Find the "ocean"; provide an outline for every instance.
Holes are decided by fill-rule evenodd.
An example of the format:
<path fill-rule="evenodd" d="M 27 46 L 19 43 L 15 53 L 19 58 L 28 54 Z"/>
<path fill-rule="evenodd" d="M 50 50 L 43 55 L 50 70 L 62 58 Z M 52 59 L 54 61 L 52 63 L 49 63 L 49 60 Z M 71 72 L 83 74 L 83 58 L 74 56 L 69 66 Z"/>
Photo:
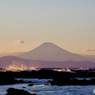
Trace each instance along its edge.
<path fill-rule="evenodd" d="M 95 85 L 93 85 L 79 86 L 80 85 L 75 86 L 71 85 L 73 86 L 62 86 L 50 85 L 50 82 L 48 82 L 53 80 L 51 79 L 35 79 L 31 78 L 29 79 L 21 78 L 17 78 L 17 80 L 31 81 L 32 82 L 33 86 L 28 86 L 28 85 L 32 83 L 22 83 L 9 85 L 4 85 L 0 86 L 0 95 L 6 95 L 6 92 L 8 88 L 12 88 L 21 89 L 25 90 L 31 93 L 34 93 L 38 95 L 95 95 Z"/>

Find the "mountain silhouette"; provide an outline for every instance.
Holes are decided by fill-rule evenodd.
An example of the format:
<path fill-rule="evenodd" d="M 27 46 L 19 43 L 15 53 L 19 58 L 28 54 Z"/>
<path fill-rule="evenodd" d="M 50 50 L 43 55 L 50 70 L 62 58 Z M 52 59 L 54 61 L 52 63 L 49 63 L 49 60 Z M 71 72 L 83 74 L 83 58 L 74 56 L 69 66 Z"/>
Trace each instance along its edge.
<path fill-rule="evenodd" d="M 34 49 L 28 52 L 22 54 L 17 57 L 15 56 L 5 56 L 0 58 L 0 67 L 5 67 L 5 68 L 9 66 L 14 65 L 12 66 L 18 65 L 19 67 L 23 65 L 27 67 L 45 68 L 58 68 L 67 67 L 71 68 L 76 67 L 86 67 L 91 68 L 93 67 L 94 69 L 95 65 L 95 61 L 92 62 L 92 61 L 80 55 L 72 53 L 66 50 L 65 50 L 54 44 L 49 42 L 48 42 L 41 44 L 41 45 Z"/>
<path fill-rule="evenodd" d="M 24 59 L 14 56 L 4 56 L 0 58 L 0 68 L 6 68 L 10 66 L 14 66 L 12 65 L 16 66 L 21 67 L 21 65 L 23 65 L 27 67 L 37 67 L 35 68 L 40 67 L 39 63 L 40 64 L 45 62 L 37 60 L 30 60 Z"/>
<path fill-rule="evenodd" d="M 25 59 L 33 60 L 37 60 L 52 61 L 67 61 L 71 60 L 75 61 L 79 61 L 88 60 L 86 58 L 80 55 L 72 53 L 68 51 L 63 49 L 56 45 L 50 42 L 46 42 L 42 44 L 36 48 L 30 51 L 20 55 L 18 56 Z"/>
<path fill-rule="evenodd" d="M 6 68 L 11 67 L 16 68 L 16 66 L 21 67 L 23 64 L 24 67 L 28 67 L 43 68 L 61 68 L 65 67 L 72 68 L 78 68 L 82 67 L 89 68 L 95 68 L 95 62 L 87 61 L 48 61 L 34 60 L 30 60 L 24 59 L 14 56 L 3 56 L 5 57 L 1 57 L 0 60 L 0 68 Z"/>

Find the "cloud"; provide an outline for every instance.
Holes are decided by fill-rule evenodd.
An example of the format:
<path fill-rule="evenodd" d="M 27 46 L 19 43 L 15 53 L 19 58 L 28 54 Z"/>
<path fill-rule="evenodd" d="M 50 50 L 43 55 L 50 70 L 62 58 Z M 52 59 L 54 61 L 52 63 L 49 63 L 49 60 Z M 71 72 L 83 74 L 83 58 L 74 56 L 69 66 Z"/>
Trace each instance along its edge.
<path fill-rule="evenodd" d="M 14 42 L 16 43 L 14 44 L 24 44 L 24 40 L 18 40 Z"/>
<path fill-rule="evenodd" d="M 0 53 L 8 53 L 8 51 L 1 49 L 0 48 Z"/>
<path fill-rule="evenodd" d="M 86 50 L 82 50 L 85 52 L 95 52 L 95 49 L 84 49 Z"/>
<path fill-rule="evenodd" d="M 11 55 L 13 53 L 11 51 L 7 51 L 7 50 L 0 49 L 0 57 L 5 56 Z"/>

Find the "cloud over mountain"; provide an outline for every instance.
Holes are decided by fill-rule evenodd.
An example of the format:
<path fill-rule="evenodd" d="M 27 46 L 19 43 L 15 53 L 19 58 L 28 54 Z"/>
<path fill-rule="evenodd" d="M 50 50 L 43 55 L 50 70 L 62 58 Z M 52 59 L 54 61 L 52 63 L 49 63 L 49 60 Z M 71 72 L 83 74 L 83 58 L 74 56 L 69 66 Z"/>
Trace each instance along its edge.
<path fill-rule="evenodd" d="M 95 52 L 95 49 L 84 49 L 86 50 L 82 50 L 85 52 Z"/>
<path fill-rule="evenodd" d="M 17 44 L 24 44 L 24 40 L 18 40 L 13 43 Z"/>

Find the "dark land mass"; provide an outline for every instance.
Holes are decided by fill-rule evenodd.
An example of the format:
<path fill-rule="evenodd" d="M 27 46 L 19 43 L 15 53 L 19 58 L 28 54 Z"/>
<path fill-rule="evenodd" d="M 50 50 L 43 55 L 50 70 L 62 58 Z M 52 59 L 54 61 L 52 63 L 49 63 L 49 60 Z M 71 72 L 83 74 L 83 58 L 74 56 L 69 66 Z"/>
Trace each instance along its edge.
<path fill-rule="evenodd" d="M 62 79 L 58 78 L 60 79 L 56 79 L 51 82 L 51 85 L 95 85 L 95 79 L 88 80 L 84 79 L 83 80 L 71 79 L 65 78 L 67 79 Z"/>
<path fill-rule="evenodd" d="M 28 92 L 23 90 L 13 89 L 15 88 L 10 88 L 7 90 L 7 94 L 5 95 L 37 95 L 35 94 L 31 94 Z"/>
<path fill-rule="evenodd" d="M 76 77 L 79 78 L 86 78 L 93 77 L 95 78 L 95 72 L 88 71 L 84 71 L 78 70 L 74 72 L 59 72 L 51 70 L 45 70 L 43 69 L 39 71 L 33 71 L 29 72 L 23 71 L 25 72 L 0 72 L 0 85 L 12 84 L 19 83 L 23 83 L 23 81 L 21 80 L 18 81 L 14 79 L 17 78 L 35 78 L 44 79 L 48 79 L 50 78 L 54 80 L 50 83 L 53 85 L 94 85 L 95 83 L 95 79 L 88 80 L 79 80 L 75 79 Z"/>
<path fill-rule="evenodd" d="M 24 81 L 19 81 L 14 79 L 12 76 L 4 74 L 0 74 L 0 85 L 6 85 L 19 83 L 24 83 Z"/>

